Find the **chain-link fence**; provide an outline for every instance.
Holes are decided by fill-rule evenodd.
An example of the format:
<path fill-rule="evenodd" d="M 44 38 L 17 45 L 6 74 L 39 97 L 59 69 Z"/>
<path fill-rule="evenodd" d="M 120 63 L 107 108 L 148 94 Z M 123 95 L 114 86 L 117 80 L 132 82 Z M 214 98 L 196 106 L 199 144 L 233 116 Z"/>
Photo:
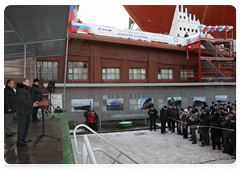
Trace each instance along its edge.
<path fill-rule="evenodd" d="M 205 96 L 206 103 L 210 106 L 212 101 L 215 101 L 215 95 L 227 95 L 227 101 L 235 102 L 236 98 L 236 87 L 230 86 L 225 86 L 217 87 L 207 86 L 205 87 L 163 87 L 155 88 L 149 87 L 141 88 L 135 87 L 137 88 L 66 88 L 66 110 L 69 123 L 70 122 L 81 123 L 85 123 L 84 111 L 80 111 L 87 105 L 89 105 L 98 113 L 100 121 L 126 120 L 143 119 L 149 118 L 147 114 L 148 109 L 140 109 L 140 105 L 139 100 L 145 98 L 151 98 L 155 108 L 159 111 L 164 105 L 168 105 L 172 97 L 177 97 L 178 101 L 177 102 L 178 107 L 186 108 L 193 105 L 193 100 L 194 96 Z M 63 89 L 57 88 L 54 94 L 63 94 Z M 109 109 L 109 107 L 114 105 L 111 101 L 114 101 L 115 98 L 115 103 L 115 108 Z M 118 104 L 116 99 L 121 100 L 123 103 Z M 62 100 L 64 99 L 62 96 Z M 64 106 L 61 107 L 65 108 Z"/>

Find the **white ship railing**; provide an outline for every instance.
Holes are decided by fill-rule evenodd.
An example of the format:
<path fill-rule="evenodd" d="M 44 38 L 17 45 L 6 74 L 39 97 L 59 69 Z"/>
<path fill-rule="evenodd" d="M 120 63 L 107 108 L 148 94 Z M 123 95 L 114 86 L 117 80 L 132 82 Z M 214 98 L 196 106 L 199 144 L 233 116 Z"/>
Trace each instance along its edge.
<path fill-rule="evenodd" d="M 108 141 L 97 133 L 92 129 L 86 125 L 82 124 L 79 125 L 77 125 L 74 130 L 74 139 L 77 155 L 79 163 L 92 163 L 96 164 L 97 162 L 94 155 L 93 151 L 100 151 L 106 155 L 114 160 L 113 164 L 114 163 L 117 162 L 119 163 L 123 163 L 117 159 L 122 155 L 126 156 L 129 159 L 136 164 L 139 164 L 136 161 L 119 149 L 113 145 Z M 85 146 L 83 148 L 83 153 L 80 152 L 78 148 L 77 140 L 76 131 L 79 127 L 84 127 L 86 128 L 94 134 L 96 135 L 107 143 L 121 153 L 118 156 L 118 158 L 115 158 L 108 153 L 104 150 L 100 148 L 97 148 L 91 149 L 91 146 L 86 135 L 84 137 Z M 82 156 L 82 160 L 81 162 L 80 155 Z"/>

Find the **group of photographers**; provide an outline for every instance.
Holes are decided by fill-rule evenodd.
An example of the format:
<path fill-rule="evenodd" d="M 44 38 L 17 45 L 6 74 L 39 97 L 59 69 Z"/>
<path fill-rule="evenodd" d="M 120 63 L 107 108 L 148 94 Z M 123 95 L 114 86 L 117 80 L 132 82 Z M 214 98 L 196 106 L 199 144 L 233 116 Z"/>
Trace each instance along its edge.
<path fill-rule="evenodd" d="M 97 125 L 99 121 L 99 118 L 97 113 L 93 110 L 89 110 L 91 109 L 87 110 L 84 114 L 84 116 L 86 120 L 85 119 L 85 124 L 89 126 L 89 127 L 95 131 L 98 131 L 98 129 Z M 86 130 L 87 132 L 87 129 Z"/>
<path fill-rule="evenodd" d="M 203 106 L 199 112 L 196 105 L 190 106 L 186 109 L 178 109 L 177 105 L 173 105 L 165 106 L 160 110 L 161 134 L 169 133 L 166 130 L 166 123 L 168 123 L 168 131 L 171 131 L 171 133 L 175 133 L 175 126 L 177 126 L 177 135 L 183 135 L 183 139 L 188 139 L 188 134 L 192 135 L 189 137 L 193 144 L 197 144 L 196 133 L 200 134 L 201 147 L 208 146 L 211 138 L 212 144 L 212 149 L 215 150 L 217 145 L 218 150 L 221 150 L 221 144 L 223 148 L 223 153 L 227 153 L 236 156 L 236 104 L 234 103 L 228 102 L 228 104 L 220 104 L 218 105 L 212 102 L 212 106 L 208 109 L 208 105 Z M 156 120 L 159 116 L 157 110 L 152 107 L 148 111 L 150 122 L 150 129 L 152 132 L 152 125 L 154 125 L 154 129 L 156 132 Z M 190 128 L 190 133 L 187 132 Z M 209 138 L 209 133 L 212 135 Z"/>

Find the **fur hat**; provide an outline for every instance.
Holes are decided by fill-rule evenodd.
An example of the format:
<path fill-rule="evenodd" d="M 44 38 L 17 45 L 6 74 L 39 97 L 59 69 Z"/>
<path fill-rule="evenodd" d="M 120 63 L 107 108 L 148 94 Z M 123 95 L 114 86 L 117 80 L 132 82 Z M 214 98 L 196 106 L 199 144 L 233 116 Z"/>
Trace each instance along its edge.
<path fill-rule="evenodd" d="M 36 78 L 32 81 L 35 82 L 40 82 L 38 78 Z"/>

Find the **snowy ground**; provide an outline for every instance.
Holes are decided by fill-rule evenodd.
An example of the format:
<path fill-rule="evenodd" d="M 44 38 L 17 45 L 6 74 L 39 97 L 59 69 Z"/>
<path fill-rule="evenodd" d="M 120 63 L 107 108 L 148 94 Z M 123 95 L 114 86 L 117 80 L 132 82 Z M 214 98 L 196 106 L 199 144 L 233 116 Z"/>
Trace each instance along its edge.
<path fill-rule="evenodd" d="M 197 134 L 197 144 L 192 144 L 192 142 L 187 139 L 183 139 L 183 137 L 174 133 L 169 132 L 163 135 L 160 133 L 160 129 L 157 129 L 157 131 L 151 131 L 147 130 L 143 131 L 125 132 L 117 133 L 99 134 L 102 136 L 115 146 L 126 153 L 128 155 L 141 164 L 230 164 L 234 163 L 236 159 L 233 159 L 233 157 L 227 154 L 222 153 L 222 150 L 212 150 L 211 146 L 200 147 L 199 134 Z M 117 151 L 98 137 L 96 135 L 90 134 L 88 137 L 92 148 L 101 148 L 105 150 L 115 157 L 120 153 Z M 112 160 L 100 152 L 96 151 L 94 153 L 99 164 L 111 164 Z M 75 159 L 75 163 L 78 163 L 73 136 L 71 136 L 72 143 L 74 154 Z M 118 159 L 127 164 L 132 164 L 132 162 L 123 155 Z M 78 147 L 82 150 L 83 141 L 83 136 L 78 136 Z"/>

